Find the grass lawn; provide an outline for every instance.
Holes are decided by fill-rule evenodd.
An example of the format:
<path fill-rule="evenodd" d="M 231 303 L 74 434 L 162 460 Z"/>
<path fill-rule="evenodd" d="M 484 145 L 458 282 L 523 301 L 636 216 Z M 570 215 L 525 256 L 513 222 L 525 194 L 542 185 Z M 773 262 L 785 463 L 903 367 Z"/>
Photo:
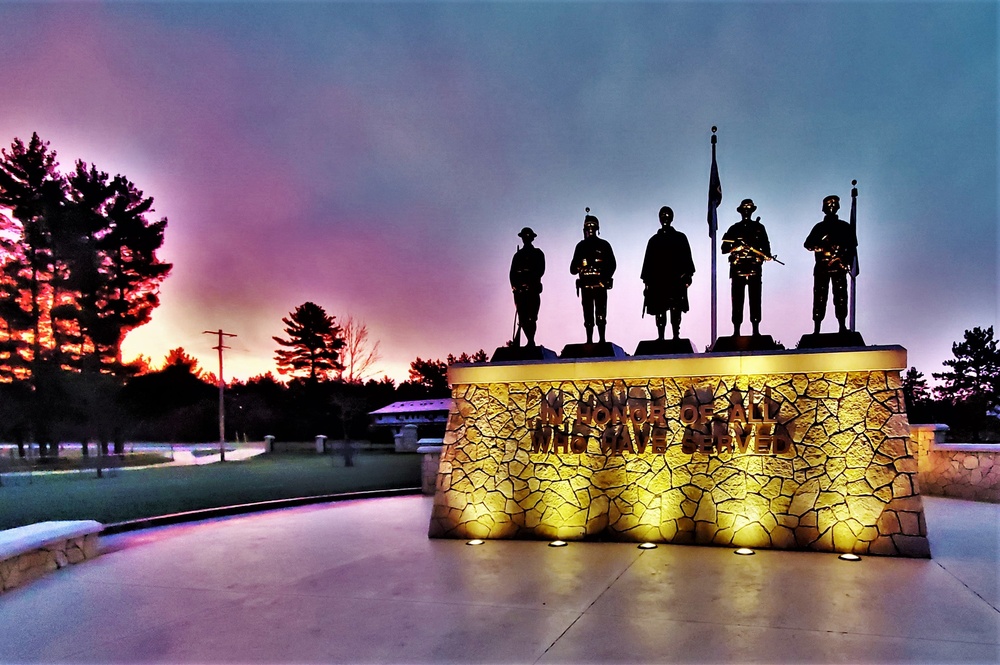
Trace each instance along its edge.
<path fill-rule="evenodd" d="M 62 452 L 59 457 L 52 457 L 44 459 L 38 458 L 0 457 L 0 472 L 4 473 L 13 472 L 22 472 L 55 471 L 75 469 L 95 469 L 95 475 L 98 465 L 103 468 L 153 465 L 171 462 L 171 458 L 162 454 L 141 452 L 135 453 L 128 453 L 121 458 L 111 455 L 100 457 L 94 455 L 87 457 L 83 457 L 79 454 Z M 212 451 L 217 454 L 218 450 Z"/>
<path fill-rule="evenodd" d="M 421 455 L 384 453 L 355 454 L 353 467 L 345 467 L 341 455 L 279 454 L 259 455 L 244 461 L 180 467 L 118 470 L 99 479 L 92 473 L 39 475 L 28 477 L 5 477 L 0 492 L 0 530 L 46 520 L 91 519 L 111 523 L 184 511 L 275 499 L 366 490 L 420 486 Z"/>

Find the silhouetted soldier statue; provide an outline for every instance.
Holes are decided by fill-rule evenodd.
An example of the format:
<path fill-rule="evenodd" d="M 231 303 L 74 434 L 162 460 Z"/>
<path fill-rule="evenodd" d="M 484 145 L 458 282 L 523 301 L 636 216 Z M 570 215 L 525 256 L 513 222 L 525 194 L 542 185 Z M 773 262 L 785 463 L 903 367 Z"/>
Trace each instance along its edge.
<path fill-rule="evenodd" d="M 535 338 L 542 286 L 541 279 L 545 271 L 545 260 L 543 252 L 531 243 L 537 237 L 531 228 L 524 227 L 518 235 L 524 241 L 524 246 L 518 249 L 511 262 L 509 278 L 519 323 L 514 340 L 515 346 L 520 346 L 520 333 L 523 328 L 529 348 L 535 346 Z"/>
<path fill-rule="evenodd" d="M 721 248 L 722 254 L 729 254 L 730 272 L 732 283 L 732 321 L 734 325 L 734 336 L 739 336 L 743 315 L 745 290 L 749 291 L 749 301 L 750 318 L 754 336 L 758 336 L 761 317 L 761 284 L 762 265 L 765 260 L 772 259 L 769 241 L 765 228 L 760 222 L 760 218 L 751 221 L 750 215 L 757 209 L 751 199 L 744 199 L 737 209 L 741 216 L 741 220 L 729 228 L 723 237 Z"/>
<path fill-rule="evenodd" d="M 825 215 L 823 220 L 815 225 L 804 243 L 805 248 L 815 253 L 813 305 L 814 334 L 819 334 L 822 321 L 825 317 L 830 283 L 832 282 L 835 314 L 839 324 L 839 333 L 847 333 L 846 319 L 848 312 L 847 276 L 853 263 L 857 245 L 856 235 L 850 224 L 836 216 L 840 206 L 839 196 L 833 195 L 824 198 L 822 208 Z"/>
<path fill-rule="evenodd" d="M 669 309 L 674 339 L 679 339 L 682 313 L 689 310 L 687 290 L 691 283 L 695 269 L 686 235 L 671 226 L 674 215 L 671 207 L 663 206 L 659 212 L 660 230 L 648 240 L 640 276 L 644 284 L 644 312 L 655 315 L 659 341 L 664 341 L 667 313 Z"/>
<path fill-rule="evenodd" d="M 597 236 L 599 231 L 599 221 L 597 217 L 587 214 L 584 221 L 584 239 L 577 244 L 570 268 L 571 274 L 578 275 L 576 282 L 578 294 L 582 295 L 582 303 L 588 344 L 593 344 L 593 329 L 596 321 L 601 344 L 605 342 L 605 334 L 607 310 L 607 291 L 613 287 L 613 275 L 616 269 L 616 261 L 610 244 Z"/>

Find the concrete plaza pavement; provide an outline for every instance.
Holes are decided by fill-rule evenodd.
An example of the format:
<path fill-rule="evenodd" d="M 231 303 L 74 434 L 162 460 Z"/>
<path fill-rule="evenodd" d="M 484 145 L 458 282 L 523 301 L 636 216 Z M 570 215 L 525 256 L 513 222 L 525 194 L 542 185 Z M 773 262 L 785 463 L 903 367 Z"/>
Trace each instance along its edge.
<path fill-rule="evenodd" d="M 562 549 L 531 541 L 490 541 L 481 546 L 426 538 L 431 499 L 410 496 L 301 507 L 139 531 L 103 538 L 103 556 L 59 571 L 0 597 L 0 662 L 468 663 L 841 662 L 986 662 L 1000 661 L 1000 594 L 998 590 L 1000 505 L 924 497 L 932 560 L 867 557 L 853 564 L 823 553 L 763 551 L 745 558 L 724 547 L 664 546 L 640 551 L 634 543 L 573 543 Z"/>

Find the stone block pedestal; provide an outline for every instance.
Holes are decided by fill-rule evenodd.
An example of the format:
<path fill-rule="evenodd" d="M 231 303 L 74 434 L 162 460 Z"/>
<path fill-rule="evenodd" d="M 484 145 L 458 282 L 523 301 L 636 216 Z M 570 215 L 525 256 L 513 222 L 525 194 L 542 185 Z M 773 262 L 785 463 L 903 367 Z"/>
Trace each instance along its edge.
<path fill-rule="evenodd" d="M 465 366 L 448 371 L 453 390 L 449 421 L 442 449 L 429 534 L 433 537 L 625 540 L 929 557 L 915 456 L 903 403 L 899 371 L 907 366 L 903 347 L 870 347 L 864 350 L 808 353 L 788 351 L 696 355 L 688 357 Z"/>

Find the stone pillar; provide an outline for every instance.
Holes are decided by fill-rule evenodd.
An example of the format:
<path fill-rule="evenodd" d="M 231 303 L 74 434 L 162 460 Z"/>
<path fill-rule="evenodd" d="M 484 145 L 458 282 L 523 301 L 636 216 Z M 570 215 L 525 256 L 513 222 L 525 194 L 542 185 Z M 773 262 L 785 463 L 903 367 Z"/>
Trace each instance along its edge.
<path fill-rule="evenodd" d="M 395 452 L 415 452 L 418 447 L 418 427 L 414 424 L 407 424 L 402 427 L 400 434 L 395 437 Z"/>
<path fill-rule="evenodd" d="M 440 461 L 441 453 L 443 446 L 443 439 L 421 439 L 420 444 L 416 452 L 422 455 L 422 461 L 421 465 L 422 473 L 422 494 L 429 496 L 433 496 L 436 491 L 436 484 Z"/>
<path fill-rule="evenodd" d="M 325 453 L 325 444 L 327 437 L 324 435 L 317 435 L 315 441 L 315 448 L 317 453 L 321 454 Z"/>
<path fill-rule="evenodd" d="M 275 437 L 271 435 L 267 435 L 264 437 L 265 451 L 267 453 L 272 453 L 274 450 L 274 443 Z"/>

